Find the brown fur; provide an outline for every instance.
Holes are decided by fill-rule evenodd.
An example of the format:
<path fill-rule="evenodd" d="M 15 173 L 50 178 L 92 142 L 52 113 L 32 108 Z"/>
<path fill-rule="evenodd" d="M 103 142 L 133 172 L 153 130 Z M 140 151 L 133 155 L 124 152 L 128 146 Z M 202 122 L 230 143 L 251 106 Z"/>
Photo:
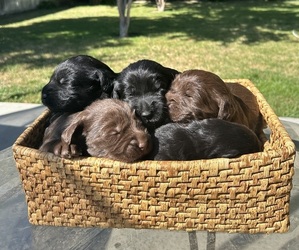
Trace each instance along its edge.
<path fill-rule="evenodd" d="M 77 114 L 65 113 L 59 116 L 55 116 L 51 121 L 50 125 L 46 129 L 44 133 L 43 140 L 42 144 L 39 149 L 40 151 L 53 153 L 56 155 L 60 155 L 63 147 L 61 140 L 61 135 L 65 128 L 76 118 Z M 78 130 L 72 137 L 72 143 L 64 150 L 70 150 L 72 156 L 78 156 L 87 154 L 85 140 L 81 133 L 83 132 Z"/>
<path fill-rule="evenodd" d="M 260 121 L 259 111 L 255 110 L 258 107 L 256 103 L 254 108 L 250 108 L 244 103 L 243 98 L 244 93 L 248 94 L 247 92 L 242 90 L 238 95 L 234 95 L 220 77 L 215 74 L 214 73 L 202 70 L 189 70 L 177 75 L 166 95 L 167 102 L 171 119 L 175 122 L 188 122 L 194 120 L 200 120 L 208 118 L 218 118 L 229 121 L 239 123 L 245 125 L 254 131 L 260 133 L 260 125 L 258 129 L 256 125 L 261 123 Z M 248 100 L 253 97 L 248 95 Z M 250 104 L 255 102 L 251 99 Z"/>
<path fill-rule="evenodd" d="M 63 157 L 73 157 L 73 144 L 74 136 L 78 138 L 78 131 L 82 130 L 82 135 L 85 139 L 88 154 L 92 156 L 103 157 L 126 162 L 132 162 L 141 158 L 151 150 L 151 146 L 150 135 L 137 118 L 134 111 L 132 111 L 128 104 L 122 101 L 114 99 L 106 99 L 96 101 L 82 111 L 70 116 L 66 126 L 61 135 L 61 139 L 58 143 L 59 148 L 55 153 Z M 56 126 L 51 128 L 54 130 L 58 127 Z M 62 124 L 58 124 L 59 128 Z"/>
<path fill-rule="evenodd" d="M 258 103 L 256 98 L 252 92 L 244 86 L 236 82 L 228 82 L 230 83 L 226 83 L 232 94 L 242 100 L 247 106 L 247 107 L 251 110 L 253 122 L 252 120 L 253 125 L 255 120 L 256 121 L 256 125 L 254 129 L 256 133 L 262 142 L 266 141 L 267 139 L 263 131 L 263 129 L 267 127 L 267 125 L 261 113 L 260 112 Z"/>

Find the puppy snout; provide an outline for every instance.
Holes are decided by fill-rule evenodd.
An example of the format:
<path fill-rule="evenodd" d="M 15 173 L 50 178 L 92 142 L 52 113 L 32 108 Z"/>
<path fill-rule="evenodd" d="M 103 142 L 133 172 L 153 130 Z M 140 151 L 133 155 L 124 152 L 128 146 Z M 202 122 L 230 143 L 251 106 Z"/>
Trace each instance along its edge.
<path fill-rule="evenodd" d="M 48 89 L 44 88 L 42 90 L 41 96 L 41 100 L 44 105 L 47 105 L 48 104 L 49 94 L 48 95 L 47 90 Z"/>
<path fill-rule="evenodd" d="M 130 143 L 131 146 L 137 147 L 141 149 L 141 150 L 145 150 L 144 149 L 146 146 L 146 142 L 144 141 L 139 141 L 136 139 L 132 139 Z"/>
<path fill-rule="evenodd" d="M 140 116 L 145 119 L 149 120 L 154 116 L 155 108 L 156 105 L 154 101 L 148 102 L 150 101 L 143 101 L 142 103 L 141 101 L 139 108 L 140 112 Z"/>
<path fill-rule="evenodd" d="M 53 93 L 53 88 L 48 84 L 46 85 L 42 88 L 41 95 L 42 100 L 44 100 L 48 99 L 51 95 L 52 91 Z"/>
<path fill-rule="evenodd" d="M 152 112 L 149 110 L 145 110 L 143 111 L 142 111 L 141 115 L 143 118 L 147 118 L 148 119 L 152 116 Z"/>
<path fill-rule="evenodd" d="M 140 141 L 138 147 L 139 145 L 139 147 L 143 152 L 147 146 L 147 142 L 145 141 Z"/>
<path fill-rule="evenodd" d="M 47 98 L 48 95 L 46 93 L 42 93 L 42 100 L 48 99 Z"/>
<path fill-rule="evenodd" d="M 137 135 L 137 137 L 131 140 L 130 145 L 134 147 L 138 148 L 142 151 L 146 151 L 149 145 L 149 141 L 146 135 L 140 134 L 141 135 Z"/>

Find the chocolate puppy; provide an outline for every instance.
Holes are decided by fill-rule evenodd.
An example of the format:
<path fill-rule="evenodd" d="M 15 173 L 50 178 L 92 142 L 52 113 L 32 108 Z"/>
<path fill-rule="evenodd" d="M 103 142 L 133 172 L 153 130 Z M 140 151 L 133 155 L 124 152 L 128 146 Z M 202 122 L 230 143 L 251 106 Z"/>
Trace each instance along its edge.
<path fill-rule="evenodd" d="M 254 130 L 256 133 L 259 139 L 264 143 L 267 139 L 263 129 L 267 127 L 267 125 L 261 113 L 260 112 L 258 103 L 256 98 L 252 92 L 244 86 L 236 82 L 230 82 L 225 84 L 227 85 L 227 86 L 236 99 L 241 100 L 242 100 L 251 111 L 250 113 L 251 113 L 252 124 L 256 124 Z"/>
<path fill-rule="evenodd" d="M 113 85 L 113 81 L 117 75 L 117 74 L 104 63 L 90 56 L 84 55 L 79 55 L 70 58 L 64 61 L 57 66 L 51 77 L 49 82 L 43 88 L 41 98 L 44 105 L 48 107 L 51 111 L 56 113 L 61 112 L 68 112 L 72 113 L 80 111 L 97 99 L 103 99 L 111 96 Z"/>
<path fill-rule="evenodd" d="M 188 122 L 194 120 L 201 120 L 207 118 L 217 118 L 238 123 L 245 125 L 257 133 L 258 137 L 261 132 L 263 127 L 263 123 L 261 115 L 257 110 L 258 106 L 256 102 L 254 103 L 256 111 L 248 107 L 244 102 L 242 96 L 234 95 L 230 90 L 227 84 L 225 84 L 221 78 L 214 73 L 202 70 L 189 70 L 177 75 L 172 84 L 169 91 L 166 93 L 166 97 L 169 110 L 170 118 L 175 122 Z M 253 98 L 251 95 L 249 98 Z"/>
<path fill-rule="evenodd" d="M 199 121 L 193 121 L 187 124 L 171 123 L 162 126 L 156 130 L 153 139 L 153 150 L 147 157 L 147 159 L 156 160 L 192 160 L 218 158 L 232 158 L 240 156 L 244 154 L 252 153 L 261 151 L 261 144 L 254 132 L 247 127 L 243 125 L 215 118 L 210 118 Z"/>
<path fill-rule="evenodd" d="M 50 124 L 45 130 L 42 144 L 39 148 L 40 151 L 53 153 L 56 155 L 60 155 L 62 146 L 61 135 L 64 130 L 76 119 L 80 112 L 78 113 L 64 113 L 57 116 Z M 70 144 L 67 148 L 70 152 L 69 154 L 75 157 L 75 156 L 88 155 L 87 150 L 86 141 L 85 143 L 85 138 L 82 134 L 82 128 L 78 128 L 75 134 L 73 134 L 72 139 Z"/>
<path fill-rule="evenodd" d="M 150 152 L 151 148 L 151 139 L 149 134 L 139 119 L 136 118 L 135 113 L 128 104 L 122 101 L 114 99 L 104 99 L 95 101 L 83 111 L 70 115 L 65 125 L 59 123 L 57 118 L 47 129 L 53 131 L 52 138 L 57 138 L 53 152 L 58 155 L 67 158 L 74 156 L 83 151 L 81 147 L 82 144 L 75 144 L 79 137 L 81 143 L 83 136 L 88 155 L 98 157 L 103 157 L 126 162 L 134 162 Z M 56 132 L 60 133 L 60 136 L 55 134 Z M 64 127 L 61 132 L 60 126 Z M 46 148 L 42 145 L 41 150 Z M 49 141 L 46 137 L 44 141 Z"/>
<path fill-rule="evenodd" d="M 113 98 L 117 98 L 126 101 L 136 111 L 136 115 L 141 119 L 143 123 L 148 129 L 153 130 L 165 123 L 169 122 L 169 117 L 166 103 L 165 94 L 175 76 L 179 72 L 173 69 L 165 67 L 155 61 L 147 60 L 141 60 L 131 64 L 123 70 L 115 80 L 113 92 Z"/>

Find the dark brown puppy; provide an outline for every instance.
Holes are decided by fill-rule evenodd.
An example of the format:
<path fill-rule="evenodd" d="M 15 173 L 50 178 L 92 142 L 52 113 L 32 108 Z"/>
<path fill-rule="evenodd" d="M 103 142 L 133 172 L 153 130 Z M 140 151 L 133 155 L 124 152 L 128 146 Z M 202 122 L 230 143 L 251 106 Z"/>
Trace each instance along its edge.
<path fill-rule="evenodd" d="M 244 103 L 242 99 L 234 95 L 220 77 L 215 74 L 214 73 L 202 70 L 188 70 L 176 76 L 169 90 L 166 94 L 167 103 L 169 108 L 169 113 L 173 122 L 188 122 L 194 120 L 200 120 L 208 118 L 219 118 L 225 120 L 234 122 L 245 125 L 254 131 L 258 134 L 260 133 L 262 124 L 259 112 L 254 112 Z"/>
<path fill-rule="evenodd" d="M 232 158 L 240 156 L 244 154 L 252 153 L 261 151 L 260 141 L 258 139 L 255 133 L 246 126 L 216 118 L 211 118 L 198 121 L 193 121 L 187 124 L 177 123 L 170 123 L 162 126 L 156 129 L 153 139 L 153 150 L 147 157 L 147 159 L 156 160 L 192 160 L 218 158 L 223 157 L 228 158 Z"/>
<path fill-rule="evenodd" d="M 61 135 L 65 129 L 69 126 L 72 121 L 76 119 L 76 118 L 79 113 L 69 114 L 71 113 L 65 113 L 61 115 L 56 117 L 55 118 L 46 129 L 44 133 L 42 145 L 39 148 L 40 151 L 53 153 L 56 155 L 60 155 L 61 153 L 62 144 L 61 139 Z M 72 140 L 71 144 L 67 148 L 67 150 L 70 150 L 70 155 L 75 156 L 88 155 L 84 136 L 82 134 L 82 130 L 78 129 L 74 135 L 72 136 Z"/>
<path fill-rule="evenodd" d="M 103 157 L 126 162 L 134 162 L 150 152 L 151 148 L 151 143 L 150 136 L 146 129 L 143 126 L 140 120 L 136 118 L 135 113 L 129 106 L 128 104 L 122 101 L 114 99 L 105 99 L 103 100 L 97 100 L 81 112 L 79 112 L 70 116 L 64 129 L 61 134 L 61 139 L 57 141 L 53 152 L 56 154 L 66 158 L 72 157 L 74 154 L 78 155 L 82 150 L 74 145 L 74 139 L 78 138 L 78 130 L 81 133 L 85 140 L 87 153 L 91 156 L 99 157 Z M 48 129 L 51 130 L 55 130 L 60 132 L 60 129 L 56 130 L 58 126 L 64 126 L 58 122 L 54 123 L 56 119 Z M 51 126 L 55 123 L 55 127 Z M 55 135 L 55 138 L 60 137 Z"/>

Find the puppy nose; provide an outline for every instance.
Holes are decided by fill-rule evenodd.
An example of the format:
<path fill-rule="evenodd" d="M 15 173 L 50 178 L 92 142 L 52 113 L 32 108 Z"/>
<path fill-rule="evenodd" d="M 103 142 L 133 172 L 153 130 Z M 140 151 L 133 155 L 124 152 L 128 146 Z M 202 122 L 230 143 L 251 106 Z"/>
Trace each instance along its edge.
<path fill-rule="evenodd" d="M 48 97 L 49 96 L 45 93 L 42 93 L 41 98 L 42 102 L 46 102 Z"/>
<path fill-rule="evenodd" d="M 146 148 L 147 144 L 146 141 L 140 141 L 139 143 L 139 147 L 142 151 Z"/>
<path fill-rule="evenodd" d="M 145 118 L 149 118 L 151 116 L 151 112 L 148 110 L 146 110 L 142 112 L 141 115 L 141 116 Z"/>
<path fill-rule="evenodd" d="M 137 141 L 139 140 L 135 139 L 132 139 L 134 140 L 131 140 L 130 144 L 136 147 L 139 147 L 142 152 L 147 146 L 147 144 L 146 140 Z"/>

